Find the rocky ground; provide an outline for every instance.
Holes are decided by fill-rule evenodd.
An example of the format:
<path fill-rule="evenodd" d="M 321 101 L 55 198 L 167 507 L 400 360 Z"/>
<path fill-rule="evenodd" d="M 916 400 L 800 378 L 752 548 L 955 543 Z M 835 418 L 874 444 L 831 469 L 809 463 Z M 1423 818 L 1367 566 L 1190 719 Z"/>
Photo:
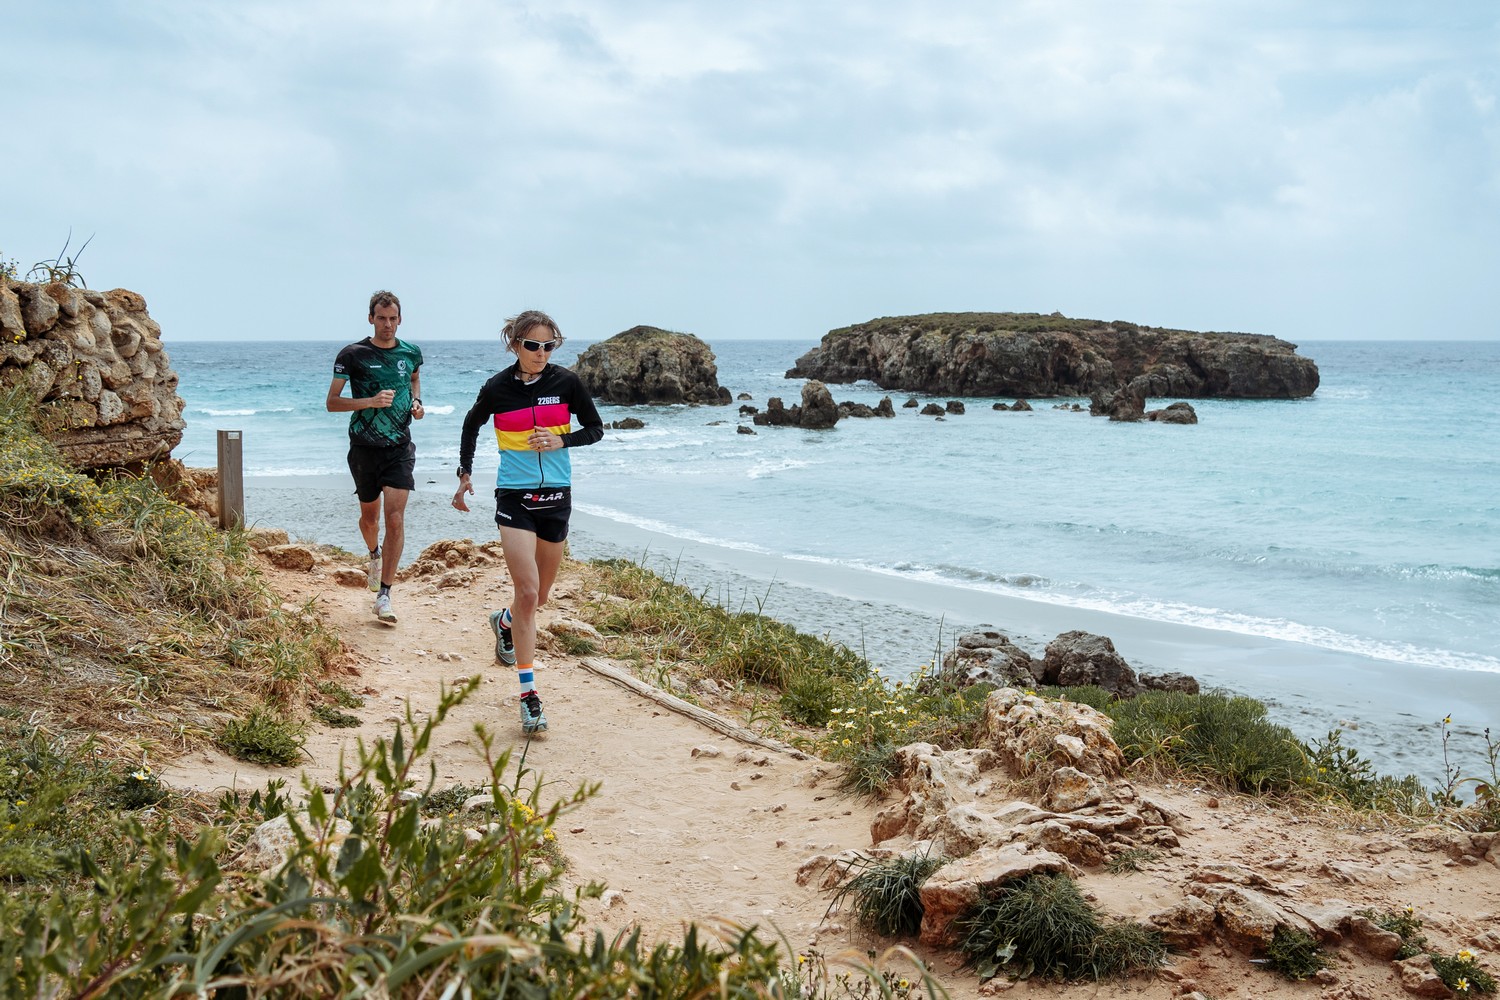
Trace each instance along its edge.
<path fill-rule="evenodd" d="M 901 852 L 920 838 L 965 861 L 934 876 L 934 908 L 1002 868 L 1051 867 L 1073 871 L 1087 895 L 1107 913 L 1166 926 L 1177 946 L 1167 967 L 1152 976 L 1094 984 L 980 982 L 941 947 L 942 927 L 924 927 L 923 943 L 910 942 L 955 998 L 994 994 L 1063 997 L 1360 998 L 1451 995 L 1418 960 L 1391 962 L 1392 941 L 1353 916 L 1357 909 L 1414 910 L 1435 951 L 1473 950 L 1493 974 L 1500 966 L 1500 842 L 1441 830 L 1362 829 L 1340 817 L 1275 807 L 1261 800 L 1113 772 L 1094 720 L 1084 714 L 1048 723 L 1075 766 L 1016 781 L 1026 748 L 1013 741 L 959 754 L 914 747 L 901 780 L 884 802 L 869 802 L 841 795 L 832 766 L 753 741 L 708 694 L 696 700 L 725 716 L 710 729 L 693 708 L 635 690 L 610 676 L 624 667 L 599 657 L 573 657 L 544 635 L 538 683 L 552 728 L 526 746 L 517 721 L 517 686 L 511 670 L 496 663 L 485 613 L 507 595 L 505 573 L 493 548 L 457 545 L 410 568 L 394 593 L 400 624 L 388 628 L 373 618 L 362 572 L 295 546 L 269 552 L 272 583 L 294 605 L 311 599 L 350 648 L 346 686 L 365 695 L 359 728 L 312 730 L 305 773 L 315 782 L 329 781 L 354 742 L 387 736 L 408 702 L 420 714 L 435 705 L 439 684 L 479 675 L 480 693 L 450 716 L 434 745 L 440 785 L 482 783 L 485 774 L 472 729 L 483 722 L 545 783 L 545 802 L 597 781 L 598 793 L 558 823 L 571 883 L 602 882 L 611 890 L 588 906 L 589 920 L 607 934 L 638 925 L 650 936 L 674 937 L 686 921 L 756 924 L 802 951 L 882 950 L 897 942 L 871 939 L 830 908 L 826 863 L 844 852 L 880 848 Z M 1333 963 L 1312 982 L 1288 983 L 1255 963 L 1255 941 L 1277 922 L 1308 928 L 1325 938 Z M 163 776 L 174 787 L 249 788 L 285 774 L 206 752 L 179 760 Z M 541 616 L 543 628 L 587 630 L 580 620 L 582 577 L 568 568 Z M 996 726 L 1048 710 L 1015 691 L 990 709 Z M 1112 875 L 1097 862 L 1129 845 L 1154 852 L 1140 871 Z"/>

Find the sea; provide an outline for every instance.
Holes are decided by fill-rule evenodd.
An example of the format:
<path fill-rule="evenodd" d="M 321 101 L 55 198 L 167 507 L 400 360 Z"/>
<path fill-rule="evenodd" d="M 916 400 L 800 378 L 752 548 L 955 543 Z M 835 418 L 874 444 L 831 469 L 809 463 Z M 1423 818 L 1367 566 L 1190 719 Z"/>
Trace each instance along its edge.
<path fill-rule="evenodd" d="M 784 375 L 813 340 L 710 340 L 722 385 L 741 398 L 727 406 L 599 406 L 606 424 L 636 416 L 644 428 L 608 431 L 601 443 L 574 452 L 575 556 L 633 558 L 735 610 L 755 609 L 860 650 L 889 675 L 903 677 L 935 659 L 964 631 L 1035 608 L 1038 621 L 1121 622 L 1158 636 L 1193 636 L 1180 663 L 1158 642 L 1146 668 L 1177 669 L 1263 699 L 1306 740 L 1339 725 L 1358 731 L 1377 762 L 1432 778 L 1440 737 L 1429 728 L 1414 751 L 1411 733 L 1375 721 L 1406 718 L 1410 729 L 1438 725 L 1448 689 L 1458 730 L 1475 742 L 1491 724 L 1500 739 L 1500 458 L 1500 342 L 1306 342 L 1298 347 L 1322 372 L 1318 391 L 1301 400 L 1192 400 L 1198 424 L 1118 423 L 1089 415 L 1087 398 L 1033 399 L 1031 412 L 994 409 L 995 399 L 959 397 L 965 412 L 926 417 L 906 402 L 948 404 L 950 397 L 884 391 L 870 382 L 830 387 L 835 399 L 873 404 L 890 395 L 895 418 L 844 419 L 829 431 L 754 426 L 740 407 L 799 401 L 802 381 Z M 215 465 L 218 430 L 241 431 L 248 520 L 286 528 L 297 537 L 359 549 L 355 503 L 345 464 L 347 419 L 323 406 L 339 342 L 167 342 L 188 428 L 174 455 L 192 465 Z M 440 537 L 494 538 L 493 520 L 481 512 L 465 518 L 450 509 L 462 419 L 484 380 L 510 360 L 495 341 L 412 338 L 425 354 L 420 383 L 427 417 L 413 424 L 419 486 L 407 521 L 406 560 Z M 1394 686 L 1374 693 L 1357 672 L 1343 694 L 1306 677 L 1321 662 L 1365 665 Z M 1264 676 L 1235 664 L 1235 648 L 1284 649 L 1307 666 Z M 482 433 L 474 482 L 492 477 L 496 460 Z M 589 343 L 569 338 L 553 358 L 567 366 Z M 1017 637 L 1039 654 L 1050 634 L 1026 632 Z M 902 597 L 927 584 L 921 609 Z"/>

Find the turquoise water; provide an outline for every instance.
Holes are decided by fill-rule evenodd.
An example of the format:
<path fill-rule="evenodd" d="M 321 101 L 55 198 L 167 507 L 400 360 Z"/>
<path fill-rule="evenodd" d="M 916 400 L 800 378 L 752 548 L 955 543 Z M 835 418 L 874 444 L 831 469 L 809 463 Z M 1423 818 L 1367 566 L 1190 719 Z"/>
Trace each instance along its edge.
<path fill-rule="evenodd" d="M 645 429 L 608 432 L 604 441 L 574 456 L 576 501 L 582 510 L 679 538 L 1066 605 L 1275 639 L 1427 668 L 1500 673 L 1500 414 L 1489 399 L 1500 378 L 1500 343 L 1319 342 L 1301 346 L 1323 373 L 1318 393 L 1299 401 L 1195 401 L 1199 425 L 1116 424 L 1035 399 L 1032 413 L 995 412 L 991 400 L 965 399 L 967 413 L 938 420 L 899 406 L 894 420 L 846 420 L 827 433 L 762 427 L 755 436 L 737 434 L 738 407 L 601 407 L 606 421 L 639 415 Z M 213 465 L 216 428 L 243 430 L 247 476 L 344 474 L 345 420 L 322 408 L 338 343 L 169 344 L 189 428 L 176 454 L 192 464 Z M 415 426 L 420 488 L 450 491 L 462 417 L 479 386 L 504 360 L 491 343 L 421 341 L 427 359 L 421 377 L 428 417 Z M 722 384 L 762 407 L 770 394 L 796 401 L 802 382 L 781 377 L 811 341 L 733 341 L 714 344 Z M 338 520 L 302 531 L 351 546 L 353 518 L 338 510 Z M 835 398 L 875 403 L 885 393 L 867 384 L 833 388 Z M 564 365 L 586 345 L 569 340 L 557 357 Z M 493 460 L 481 446 L 478 480 L 493 472 Z M 423 525 L 411 523 L 412 539 L 423 544 Z"/>

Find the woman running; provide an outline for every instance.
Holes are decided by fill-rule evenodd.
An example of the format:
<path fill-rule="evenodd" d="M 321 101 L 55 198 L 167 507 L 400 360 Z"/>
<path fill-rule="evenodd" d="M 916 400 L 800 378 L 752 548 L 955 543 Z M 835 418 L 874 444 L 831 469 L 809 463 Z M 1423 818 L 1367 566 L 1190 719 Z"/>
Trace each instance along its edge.
<path fill-rule="evenodd" d="M 512 605 L 489 614 L 497 660 L 517 668 L 521 690 L 520 715 L 523 731 L 529 735 L 548 729 L 535 681 L 536 612 L 546 602 L 563 557 L 571 506 L 571 464 L 568 449 L 595 443 L 603 437 L 603 423 L 584 385 L 572 371 L 550 363 L 550 355 L 564 340 L 556 323 L 542 311 L 527 311 L 507 321 L 503 329 L 507 350 L 516 355 L 517 361 L 487 380 L 463 423 L 458 470 L 459 486 L 451 502 L 458 511 L 469 511 L 464 495 L 475 493 L 470 479 L 479 425 L 492 418 L 500 455 L 496 486 L 496 520 L 514 590 Z M 581 427 L 570 431 L 574 417 Z"/>

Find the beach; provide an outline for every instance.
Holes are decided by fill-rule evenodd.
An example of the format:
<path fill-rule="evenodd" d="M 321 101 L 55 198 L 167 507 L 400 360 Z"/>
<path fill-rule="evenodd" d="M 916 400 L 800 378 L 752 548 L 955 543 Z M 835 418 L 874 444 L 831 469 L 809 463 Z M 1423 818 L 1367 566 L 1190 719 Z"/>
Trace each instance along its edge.
<path fill-rule="evenodd" d="M 1402 776 L 1411 772 L 1431 786 L 1443 780 L 1441 719 L 1452 715 L 1452 757 L 1471 774 L 1479 766 L 1485 726 L 1500 730 L 1500 674 L 1458 670 L 1443 671 L 1300 643 L 1039 601 L 947 583 L 687 539 L 579 510 L 574 515 L 569 554 L 578 559 L 623 558 L 641 563 L 732 610 L 757 610 L 814 635 L 825 635 L 863 653 L 890 678 L 906 677 L 954 645 L 957 635 L 983 625 L 1000 629 L 1037 657 L 1058 633 L 1077 629 L 1107 636 L 1137 672 L 1180 672 L 1195 676 L 1204 687 L 1220 688 L 1265 702 L 1271 718 L 1308 742 L 1343 726 L 1345 743 L 1371 759 L 1379 772 Z M 247 523 L 285 528 L 294 538 L 358 548 L 352 490 L 343 476 L 249 477 L 246 481 Z M 405 565 L 432 542 L 453 537 L 483 541 L 497 536 L 482 499 L 467 516 L 451 509 L 449 483 L 421 475 L 408 507 Z"/>

